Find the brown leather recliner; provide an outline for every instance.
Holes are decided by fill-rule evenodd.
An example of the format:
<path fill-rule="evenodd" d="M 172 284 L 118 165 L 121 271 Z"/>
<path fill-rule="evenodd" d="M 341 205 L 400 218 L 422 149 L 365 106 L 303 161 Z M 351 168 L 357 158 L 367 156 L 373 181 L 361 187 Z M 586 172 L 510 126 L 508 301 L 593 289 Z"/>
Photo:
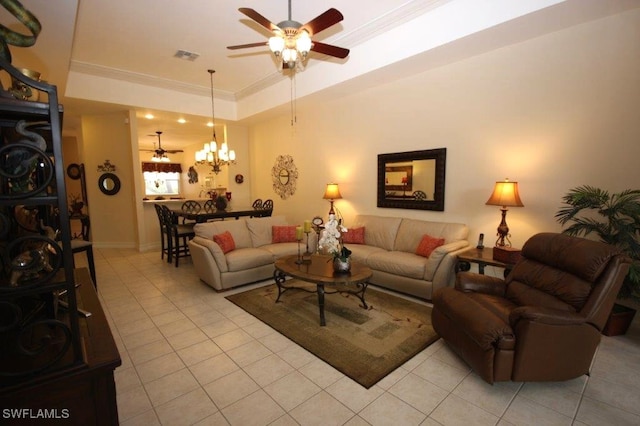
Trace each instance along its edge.
<path fill-rule="evenodd" d="M 465 272 L 457 274 L 455 287 L 440 288 L 433 296 L 432 324 L 437 333 L 488 383 L 499 381 L 561 381 L 578 377 L 588 372 L 604 326 L 630 265 L 630 259 L 614 247 L 603 243 L 556 233 L 541 233 L 530 238 L 523 247 L 521 259 L 505 279 Z"/>

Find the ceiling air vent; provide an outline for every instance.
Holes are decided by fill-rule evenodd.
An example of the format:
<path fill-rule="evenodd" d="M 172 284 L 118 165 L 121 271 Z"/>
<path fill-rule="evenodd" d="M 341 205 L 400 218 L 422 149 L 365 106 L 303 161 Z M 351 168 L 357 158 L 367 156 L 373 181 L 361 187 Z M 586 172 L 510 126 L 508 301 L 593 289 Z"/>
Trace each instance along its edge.
<path fill-rule="evenodd" d="M 200 55 L 197 53 L 191 52 L 184 50 L 179 50 L 175 53 L 174 57 L 185 60 L 192 61 L 196 60 Z"/>

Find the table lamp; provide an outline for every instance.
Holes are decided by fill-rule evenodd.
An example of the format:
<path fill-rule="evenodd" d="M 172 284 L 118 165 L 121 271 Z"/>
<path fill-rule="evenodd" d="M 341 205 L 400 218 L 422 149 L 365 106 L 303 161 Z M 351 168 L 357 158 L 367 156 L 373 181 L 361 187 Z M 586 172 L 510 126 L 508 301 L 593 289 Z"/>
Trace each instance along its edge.
<path fill-rule="evenodd" d="M 507 179 L 496 182 L 493 192 L 485 205 L 492 205 L 501 206 L 502 218 L 497 230 L 498 238 L 495 245 L 500 248 L 511 247 L 511 243 L 508 237 L 510 236 L 508 227 L 506 221 L 507 207 L 522 207 L 524 206 L 519 196 L 518 186 L 518 182 L 511 182 Z"/>
<path fill-rule="evenodd" d="M 323 199 L 329 199 L 331 204 L 329 214 L 330 215 L 335 213 L 333 205 L 335 199 L 341 199 L 342 197 L 338 188 L 338 184 L 334 183 L 328 183 L 326 189 Z"/>

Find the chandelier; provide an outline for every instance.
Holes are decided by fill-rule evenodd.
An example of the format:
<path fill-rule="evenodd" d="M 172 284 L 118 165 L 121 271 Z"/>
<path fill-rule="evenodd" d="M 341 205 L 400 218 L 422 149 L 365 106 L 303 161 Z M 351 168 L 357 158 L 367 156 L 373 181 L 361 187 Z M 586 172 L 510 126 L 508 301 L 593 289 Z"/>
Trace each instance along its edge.
<path fill-rule="evenodd" d="M 234 150 L 229 150 L 227 142 L 223 142 L 218 150 L 218 144 L 216 136 L 215 125 L 214 93 L 213 86 L 213 77 L 215 70 L 208 69 L 210 75 L 211 87 L 212 121 L 212 128 L 213 130 L 211 142 L 205 143 L 203 149 L 195 153 L 195 165 L 209 165 L 214 173 L 217 174 L 221 171 L 221 166 L 232 164 L 236 164 L 236 156 Z"/>

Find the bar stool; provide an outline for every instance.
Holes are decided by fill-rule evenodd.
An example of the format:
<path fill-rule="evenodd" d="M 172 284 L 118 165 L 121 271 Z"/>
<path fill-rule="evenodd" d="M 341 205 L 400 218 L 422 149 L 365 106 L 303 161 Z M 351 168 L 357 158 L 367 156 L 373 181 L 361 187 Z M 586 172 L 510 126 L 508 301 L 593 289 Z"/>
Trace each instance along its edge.
<path fill-rule="evenodd" d="M 189 247 L 188 246 L 187 241 L 193 238 L 195 235 L 193 228 L 193 224 L 180 224 L 178 221 L 178 216 L 167 207 L 163 205 L 162 208 L 164 221 L 169 234 L 168 245 L 169 254 L 167 259 L 170 264 L 175 257 L 175 266 L 178 267 L 180 257 L 190 257 Z"/>
<path fill-rule="evenodd" d="M 87 261 L 91 278 L 96 289 L 97 289 L 97 282 L 92 244 L 89 240 L 90 224 L 90 220 L 88 216 L 81 218 L 82 229 L 81 232 L 82 239 L 73 239 L 70 241 L 71 249 L 73 254 L 85 252 L 87 257 Z"/>
<path fill-rule="evenodd" d="M 154 204 L 155 209 L 158 217 L 161 241 L 161 259 L 165 259 L 164 258 L 165 253 L 169 258 L 169 242 L 170 236 L 164 222 L 163 215 L 162 207 L 158 204 Z"/>

